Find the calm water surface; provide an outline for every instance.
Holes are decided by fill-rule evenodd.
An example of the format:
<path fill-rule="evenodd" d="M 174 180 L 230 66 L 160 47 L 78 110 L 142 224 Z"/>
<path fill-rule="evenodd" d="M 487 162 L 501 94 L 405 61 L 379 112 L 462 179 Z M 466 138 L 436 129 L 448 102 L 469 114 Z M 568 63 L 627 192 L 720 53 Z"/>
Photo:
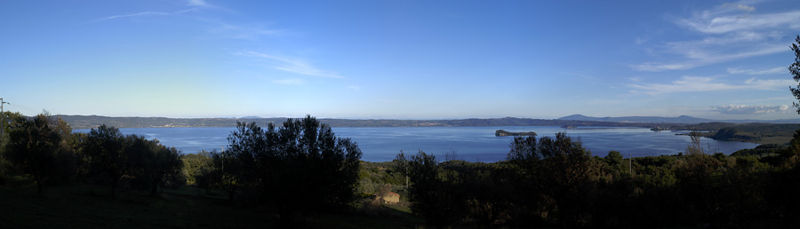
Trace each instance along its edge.
<path fill-rule="evenodd" d="M 513 137 L 495 137 L 494 132 L 499 129 L 514 131 L 535 131 L 540 136 L 553 136 L 558 132 L 566 132 L 568 136 L 578 139 L 596 156 L 605 156 L 610 150 L 617 150 L 626 156 L 645 156 L 683 153 L 690 142 L 690 138 L 670 131 L 654 132 L 644 128 L 588 128 L 566 129 L 555 126 L 496 126 L 494 127 L 338 127 L 333 129 L 337 136 L 351 138 L 356 141 L 363 152 L 363 161 L 390 161 L 400 152 L 415 153 L 420 150 L 434 154 L 441 158 L 446 154 L 464 160 L 490 162 L 504 160 L 509 150 L 509 145 Z M 219 150 L 227 145 L 227 137 L 234 127 L 209 127 L 207 128 L 120 128 L 123 134 L 145 135 L 148 139 L 157 139 L 164 145 L 176 147 L 184 153 L 195 153 L 201 150 Z M 741 149 L 752 148 L 758 145 L 753 143 L 720 141 L 704 138 L 700 141 L 707 152 L 722 152 L 728 154 Z M 89 132 L 85 129 L 79 129 L 74 132 Z"/>

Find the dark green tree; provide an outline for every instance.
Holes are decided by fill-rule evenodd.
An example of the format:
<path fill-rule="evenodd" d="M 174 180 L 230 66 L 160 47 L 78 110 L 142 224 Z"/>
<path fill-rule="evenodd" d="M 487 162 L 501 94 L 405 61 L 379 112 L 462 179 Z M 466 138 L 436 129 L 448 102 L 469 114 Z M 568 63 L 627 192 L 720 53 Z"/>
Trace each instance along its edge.
<path fill-rule="evenodd" d="M 142 136 L 130 135 L 125 138 L 126 142 L 124 151 L 128 156 L 130 168 L 130 173 L 134 176 L 136 181 L 151 190 L 151 195 L 155 195 L 159 187 L 163 187 L 169 181 L 181 178 L 180 173 L 183 164 L 179 157 L 177 149 L 163 146 L 156 140 L 147 140 Z"/>
<path fill-rule="evenodd" d="M 274 204 L 278 209 L 282 220 L 290 220 L 304 213 L 339 209 L 346 206 L 354 200 L 360 162 L 361 152 L 356 143 L 350 140 L 336 137 L 329 126 L 321 123 L 313 117 L 308 116 L 303 119 L 289 119 L 279 128 L 272 124 L 265 130 L 252 123 L 248 124 L 238 123 L 236 130 L 229 137 L 229 146 L 219 159 L 233 159 L 230 166 L 226 163 L 224 174 L 229 174 L 235 177 L 237 185 L 244 188 L 260 190 L 261 199 Z"/>
<path fill-rule="evenodd" d="M 412 156 L 408 163 L 409 178 L 413 182 L 409 189 L 410 199 L 413 202 L 411 207 L 413 212 L 423 217 L 428 224 L 438 227 L 442 227 L 450 225 L 456 222 L 461 216 L 453 213 L 462 210 L 452 205 L 454 196 L 446 187 L 447 183 L 440 179 L 440 171 L 439 164 L 434 156 L 421 151 L 417 154 Z M 466 200 L 457 200 L 457 202 L 461 202 Z"/>
<path fill-rule="evenodd" d="M 794 61 L 788 68 L 791 74 L 793 79 L 798 82 L 798 87 L 791 87 L 790 90 L 796 99 L 800 101 L 800 35 L 798 35 L 795 40 L 795 42 L 790 45 L 791 50 L 793 51 L 795 56 Z M 793 102 L 795 108 L 799 115 L 800 113 L 800 103 Z"/>
<path fill-rule="evenodd" d="M 126 146 L 126 141 L 124 137 L 118 129 L 110 126 L 102 125 L 99 127 L 91 130 L 86 139 L 82 147 L 89 159 L 93 173 L 105 178 L 105 180 L 111 187 L 111 194 L 112 198 L 116 198 L 116 194 L 118 186 L 122 177 L 128 173 L 130 168 L 130 161 L 128 155 L 125 150 Z"/>
<path fill-rule="evenodd" d="M 37 192 L 41 195 L 43 186 L 48 179 L 57 175 L 58 169 L 57 159 L 61 150 L 62 137 L 50 117 L 43 114 L 41 114 L 30 120 L 26 120 L 17 123 L 17 125 L 11 128 L 5 156 L 16 168 L 32 176 L 37 185 Z"/>
<path fill-rule="evenodd" d="M 188 185 L 195 185 L 206 190 L 206 192 L 210 192 L 210 189 L 214 186 L 213 177 L 216 172 L 214 165 L 214 160 L 211 153 L 206 151 L 202 151 L 194 154 L 185 154 L 180 157 L 183 163 L 182 174 L 185 178 Z"/>
<path fill-rule="evenodd" d="M 202 174 L 201 178 L 206 179 L 210 185 L 224 190 L 228 195 L 229 202 L 230 201 L 234 200 L 235 195 L 242 185 L 242 180 L 238 179 L 243 175 L 250 176 L 246 174 L 247 171 L 242 169 L 241 162 L 235 153 L 229 150 L 218 153 L 214 152 L 210 153 L 213 163 L 214 170 L 207 172 L 209 173 Z"/>

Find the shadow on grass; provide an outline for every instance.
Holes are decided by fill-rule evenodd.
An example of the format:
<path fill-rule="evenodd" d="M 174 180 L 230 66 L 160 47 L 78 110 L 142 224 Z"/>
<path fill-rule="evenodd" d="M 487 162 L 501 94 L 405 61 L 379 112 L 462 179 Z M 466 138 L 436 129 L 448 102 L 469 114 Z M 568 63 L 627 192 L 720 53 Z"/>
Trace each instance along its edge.
<path fill-rule="evenodd" d="M 94 185 L 72 185 L 49 187 L 45 190 L 44 195 L 37 195 L 35 186 L 20 182 L 13 186 L 0 186 L 0 220 L 3 228 L 265 228 L 276 227 L 278 218 L 271 209 L 264 207 L 243 206 L 227 201 L 224 196 L 191 187 L 166 190 L 156 196 L 151 196 L 147 191 L 120 191 L 116 200 L 110 198 L 110 187 Z M 326 214 L 307 219 L 301 226 L 316 228 L 413 228 L 422 223 L 419 219 L 406 212 L 387 207 L 381 207 L 378 213 L 359 210 L 340 214 Z"/>

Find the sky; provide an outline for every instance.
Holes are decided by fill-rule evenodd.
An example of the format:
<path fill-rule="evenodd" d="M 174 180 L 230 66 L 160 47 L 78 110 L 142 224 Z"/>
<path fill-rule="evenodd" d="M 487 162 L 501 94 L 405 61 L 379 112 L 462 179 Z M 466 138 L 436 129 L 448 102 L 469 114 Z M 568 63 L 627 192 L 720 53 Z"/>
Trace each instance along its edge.
<path fill-rule="evenodd" d="M 8 103 L 5 109 L 31 115 L 45 111 L 56 114 L 124 116 L 194 117 L 299 117 L 307 114 L 324 118 L 381 118 L 406 119 L 493 118 L 501 117 L 554 118 L 574 114 L 597 116 L 671 116 L 686 115 L 717 119 L 775 119 L 798 118 L 789 88 L 797 85 L 786 68 L 795 60 L 789 46 L 800 32 L 800 5 L 792 1 L 399 1 L 223 1 L 219 0 L 63 1 L 26 1 L 8 0 L 0 2 L 0 94 Z"/>

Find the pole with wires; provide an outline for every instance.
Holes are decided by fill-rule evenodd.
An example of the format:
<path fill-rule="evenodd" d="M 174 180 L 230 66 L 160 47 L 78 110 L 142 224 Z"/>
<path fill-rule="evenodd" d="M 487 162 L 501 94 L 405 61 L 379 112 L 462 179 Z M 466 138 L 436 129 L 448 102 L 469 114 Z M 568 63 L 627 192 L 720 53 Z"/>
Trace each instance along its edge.
<path fill-rule="evenodd" d="M 0 140 L 2 140 L 2 136 L 4 136 L 5 125 L 6 121 L 6 115 L 4 111 L 4 104 L 11 104 L 9 103 L 4 101 L 2 97 L 0 97 Z"/>

